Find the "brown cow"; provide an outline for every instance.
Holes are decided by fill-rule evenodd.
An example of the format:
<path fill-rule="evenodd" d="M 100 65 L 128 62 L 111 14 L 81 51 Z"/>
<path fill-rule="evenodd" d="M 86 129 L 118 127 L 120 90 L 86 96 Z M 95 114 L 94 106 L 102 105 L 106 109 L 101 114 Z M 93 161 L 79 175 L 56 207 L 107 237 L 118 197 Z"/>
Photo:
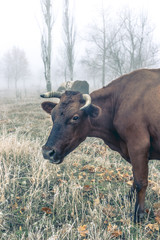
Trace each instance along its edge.
<path fill-rule="evenodd" d="M 95 91 L 88 95 L 83 95 L 77 92 L 68 91 L 61 96 L 59 104 L 48 102 L 43 102 L 42 107 L 47 113 L 51 114 L 53 122 L 53 127 L 47 142 L 42 148 L 44 158 L 48 159 L 53 163 L 61 163 L 66 155 L 72 151 L 83 141 L 88 137 L 97 137 L 103 139 L 106 144 L 112 149 L 120 153 L 122 157 L 132 164 L 133 170 L 134 182 L 132 190 L 136 189 L 137 194 L 137 198 L 135 206 L 134 222 L 140 219 L 144 210 L 145 193 L 148 183 L 148 160 L 153 159 L 160 159 L 160 69 L 142 69 L 122 76 L 103 88 Z M 41 97 L 45 97 L 44 93 Z"/>

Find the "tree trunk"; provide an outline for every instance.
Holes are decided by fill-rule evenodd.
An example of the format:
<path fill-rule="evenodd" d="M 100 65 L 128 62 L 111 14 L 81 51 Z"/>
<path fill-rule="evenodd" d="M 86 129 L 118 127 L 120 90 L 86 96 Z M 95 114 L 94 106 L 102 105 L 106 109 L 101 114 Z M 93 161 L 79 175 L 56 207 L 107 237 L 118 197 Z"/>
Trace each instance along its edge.
<path fill-rule="evenodd" d="M 41 40 L 42 58 L 44 66 L 44 73 L 46 84 L 46 89 L 47 91 L 51 91 L 52 90 L 51 77 L 51 62 L 52 44 L 52 34 L 53 20 L 52 1 L 53 0 L 44 0 L 40 3 L 42 3 L 42 11 L 44 18 L 45 24 L 46 29 L 43 34 Z"/>

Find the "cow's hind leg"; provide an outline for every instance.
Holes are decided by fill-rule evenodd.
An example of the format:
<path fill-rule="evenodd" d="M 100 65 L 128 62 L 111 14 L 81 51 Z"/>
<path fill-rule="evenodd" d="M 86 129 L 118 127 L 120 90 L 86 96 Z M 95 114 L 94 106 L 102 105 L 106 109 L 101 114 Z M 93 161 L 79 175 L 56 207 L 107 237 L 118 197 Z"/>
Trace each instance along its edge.
<path fill-rule="evenodd" d="M 131 202 L 133 198 L 134 192 L 135 194 L 135 190 L 136 188 L 135 183 L 133 183 L 132 187 L 130 189 L 129 193 L 128 198 L 130 201 Z"/>
<path fill-rule="evenodd" d="M 133 187 L 134 185 L 136 189 L 136 200 L 134 217 L 134 221 L 136 224 L 137 220 L 139 222 L 144 212 L 144 207 L 145 195 L 148 183 L 148 158 L 149 142 L 146 142 L 142 141 L 138 146 L 134 145 L 132 141 L 132 145 L 129 146 L 129 152 L 132 165 L 133 169 L 134 183 Z M 144 144 L 142 147 L 142 143 Z"/>
<path fill-rule="evenodd" d="M 136 179 L 136 193 L 137 191 L 136 200 L 135 208 L 134 219 L 135 224 L 136 222 L 140 222 L 140 219 L 143 217 L 144 213 L 144 207 L 145 195 L 148 183 L 147 180 L 139 180 L 137 181 Z"/>

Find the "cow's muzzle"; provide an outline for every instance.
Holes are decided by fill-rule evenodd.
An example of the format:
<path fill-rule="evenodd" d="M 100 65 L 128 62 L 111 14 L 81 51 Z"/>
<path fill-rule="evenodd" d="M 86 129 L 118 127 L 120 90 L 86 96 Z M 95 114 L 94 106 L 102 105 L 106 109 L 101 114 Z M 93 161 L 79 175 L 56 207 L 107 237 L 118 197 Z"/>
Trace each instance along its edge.
<path fill-rule="evenodd" d="M 59 154 L 52 148 L 48 147 L 44 145 L 42 148 L 42 153 L 44 158 L 48 160 L 52 163 L 56 164 L 60 164 L 63 160 L 63 158 L 59 156 L 61 155 Z"/>

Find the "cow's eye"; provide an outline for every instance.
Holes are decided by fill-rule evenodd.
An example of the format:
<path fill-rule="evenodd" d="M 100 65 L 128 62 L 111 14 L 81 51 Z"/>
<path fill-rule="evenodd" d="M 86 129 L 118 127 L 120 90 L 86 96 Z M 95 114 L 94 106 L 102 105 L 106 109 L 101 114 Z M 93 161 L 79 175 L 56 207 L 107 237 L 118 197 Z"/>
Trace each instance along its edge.
<path fill-rule="evenodd" d="M 72 119 L 75 121 L 79 119 L 79 116 L 78 115 L 74 115 Z"/>

